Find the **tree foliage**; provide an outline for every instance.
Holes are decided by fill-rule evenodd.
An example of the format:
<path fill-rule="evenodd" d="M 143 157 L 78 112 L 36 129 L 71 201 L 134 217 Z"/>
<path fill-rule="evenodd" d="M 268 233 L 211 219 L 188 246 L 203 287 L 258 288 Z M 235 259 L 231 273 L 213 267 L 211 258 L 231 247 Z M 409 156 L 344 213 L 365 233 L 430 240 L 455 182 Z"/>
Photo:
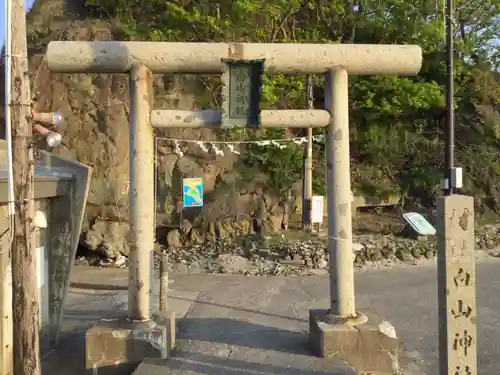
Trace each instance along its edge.
<path fill-rule="evenodd" d="M 444 56 L 444 0 L 422 0 L 265 0 L 87 0 L 87 7 L 112 20 L 123 39 L 143 39 L 173 41 L 223 41 L 301 43 L 379 43 L 419 44 L 424 50 L 424 64 L 418 77 L 351 77 L 350 86 L 352 163 L 355 186 L 361 190 L 368 180 L 371 185 L 393 188 L 408 197 L 430 203 L 438 190 L 439 178 L 443 167 L 444 91 L 446 66 Z M 455 70 L 457 121 L 457 160 L 466 170 L 468 191 L 480 196 L 492 207 L 499 209 L 500 167 L 500 79 L 499 74 L 500 0 L 457 0 L 454 19 L 456 52 Z M 278 185 L 297 178 L 302 162 L 297 149 L 286 152 L 253 150 L 250 146 L 246 162 L 268 174 Z M 277 76 L 266 77 L 263 89 L 263 107 L 305 108 L 304 77 Z"/>

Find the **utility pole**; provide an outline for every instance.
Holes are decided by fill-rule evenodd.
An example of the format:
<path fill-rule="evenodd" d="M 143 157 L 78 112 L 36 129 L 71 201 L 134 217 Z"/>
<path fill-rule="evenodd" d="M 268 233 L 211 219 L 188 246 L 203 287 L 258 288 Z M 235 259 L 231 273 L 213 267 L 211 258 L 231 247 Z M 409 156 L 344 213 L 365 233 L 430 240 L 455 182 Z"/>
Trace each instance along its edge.
<path fill-rule="evenodd" d="M 26 14 L 23 0 L 12 0 L 12 26 L 11 30 L 12 46 L 12 100 L 11 104 L 12 126 L 12 151 L 15 209 L 12 247 L 13 305 L 13 327 L 14 375 L 40 375 L 39 336 L 39 305 L 36 274 L 34 230 L 34 159 L 31 120 L 31 101 L 27 54 L 26 27 Z"/>
<path fill-rule="evenodd" d="M 302 226 L 303 230 L 312 230 L 312 127 L 306 128 L 307 134 L 307 138 L 306 149 L 304 155 L 304 169 L 303 192 L 302 215 Z M 313 96 L 313 86 L 312 75 L 307 75 L 307 99 L 308 109 L 310 110 L 314 109 Z"/>
<path fill-rule="evenodd" d="M 454 188 L 452 178 L 454 163 L 455 124 L 454 117 L 454 68 L 453 70 L 454 56 L 453 29 L 453 0 L 446 0 L 446 13 L 445 17 L 446 23 L 446 95 L 447 112 L 445 130 L 445 160 L 444 187 L 444 195 L 450 195 L 454 194 Z"/>
<path fill-rule="evenodd" d="M 458 189 L 462 188 L 462 168 L 454 166 L 455 123 L 454 118 L 454 74 L 453 70 L 454 50 L 453 30 L 454 0 L 446 0 L 446 30 L 447 88 L 446 92 L 447 110 L 447 122 L 445 128 L 445 170 L 442 185 L 445 195 L 437 198 L 438 299 L 439 335 L 439 374 L 444 375 L 469 374 L 477 374 L 477 346 L 478 342 L 477 330 L 475 250 L 474 219 L 474 197 L 457 194 Z"/>

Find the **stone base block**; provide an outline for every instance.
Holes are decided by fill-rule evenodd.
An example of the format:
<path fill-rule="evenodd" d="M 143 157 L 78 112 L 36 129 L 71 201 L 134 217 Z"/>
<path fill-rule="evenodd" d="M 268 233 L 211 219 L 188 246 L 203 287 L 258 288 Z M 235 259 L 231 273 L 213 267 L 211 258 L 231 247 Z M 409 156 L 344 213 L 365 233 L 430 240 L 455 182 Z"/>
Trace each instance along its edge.
<path fill-rule="evenodd" d="M 103 320 L 86 332 L 86 369 L 92 369 L 97 375 L 113 375 L 130 374 L 138 365 L 142 361 L 147 358 L 166 358 L 170 349 L 172 349 L 175 342 L 175 313 L 164 313 L 155 315 L 151 321 L 144 323 L 131 323 L 125 317 L 111 320 Z"/>
<path fill-rule="evenodd" d="M 328 318 L 329 310 L 311 310 L 309 316 L 309 326 L 310 330 L 309 337 L 311 346 L 318 356 L 326 358 L 331 358 L 335 357 L 341 359 L 357 370 L 357 374 L 366 374 L 389 375 L 397 374 L 399 370 L 399 342 L 393 326 L 389 323 L 380 319 L 373 314 L 367 314 L 368 322 L 355 326 L 347 324 L 330 324 Z"/>

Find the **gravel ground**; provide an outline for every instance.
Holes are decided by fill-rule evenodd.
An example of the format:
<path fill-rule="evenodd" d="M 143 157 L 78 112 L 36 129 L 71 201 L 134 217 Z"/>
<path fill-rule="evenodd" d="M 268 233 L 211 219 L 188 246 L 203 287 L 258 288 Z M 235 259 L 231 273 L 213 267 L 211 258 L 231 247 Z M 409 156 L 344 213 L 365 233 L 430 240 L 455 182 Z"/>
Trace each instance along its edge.
<path fill-rule="evenodd" d="M 154 253 L 154 267 L 159 268 L 161 254 L 167 253 L 170 271 L 185 273 L 238 274 L 253 276 L 276 275 L 305 275 L 322 274 L 327 272 L 329 260 L 325 235 L 318 235 L 311 238 L 288 238 L 284 235 L 261 239 L 256 236 L 213 242 L 207 242 L 203 245 L 187 246 L 174 249 L 167 249 L 158 245 Z M 361 270 L 376 267 L 389 267 L 401 265 L 418 265 L 435 261 L 436 253 L 435 238 L 423 239 L 410 239 L 392 235 L 368 234 L 355 236 L 353 243 L 353 258 L 356 269 Z M 479 257 L 491 255 L 496 256 L 500 234 L 497 226 L 476 233 L 476 246 Z M 103 267 L 127 267 L 129 261 L 124 255 L 114 259 L 101 258 L 95 253 L 90 253 L 80 257 L 75 262 L 80 265 L 84 264 Z"/>

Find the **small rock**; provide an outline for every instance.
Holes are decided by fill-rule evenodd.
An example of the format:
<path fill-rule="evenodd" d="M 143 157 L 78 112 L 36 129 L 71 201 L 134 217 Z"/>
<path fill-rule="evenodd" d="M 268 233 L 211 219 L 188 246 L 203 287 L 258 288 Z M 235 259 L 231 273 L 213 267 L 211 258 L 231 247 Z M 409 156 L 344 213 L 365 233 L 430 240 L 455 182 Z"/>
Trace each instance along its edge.
<path fill-rule="evenodd" d="M 267 219 L 263 224 L 266 228 L 267 232 L 265 233 L 276 233 L 280 231 L 282 226 L 282 219 L 283 221 L 282 215 L 269 215 Z"/>
<path fill-rule="evenodd" d="M 407 262 L 412 260 L 411 254 L 409 252 L 402 249 L 398 249 L 395 254 L 398 259 L 403 262 Z"/>
<path fill-rule="evenodd" d="M 129 246 L 127 240 L 127 235 L 129 231 L 129 227 L 128 223 L 124 222 L 113 221 L 108 223 L 107 230 L 103 237 L 103 242 L 101 246 L 107 257 L 116 259 L 119 255 L 129 256 Z"/>
<path fill-rule="evenodd" d="M 360 243 L 353 243 L 352 246 L 354 252 L 356 252 L 363 251 L 365 248 L 366 247 L 362 244 Z"/>
<path fill-rule="evenodd" d="M 382 253 L 380 249 L 376 248 L 373 248 L 371 254 L 370 259 L 375 262 L 382 260 Z"/>
<path fill-rule="evenodd" d="M 261 257 L 267 258 L 268 256 L 269 258 L 270 253 L 270 249 L 258 249 L 258 250 L 257 254 Z"/>
<path fill-rule="evenodd" d="M 428 259 L 432 259 L 434 256 L 434 252 L 431 250 L 427 250 L 424 255 L 425 255 L 425 258 Z"/>
<path fill-rule="evenodd" d="M 181 230 L 184 235 L 186 235 L 190 232 L 192 228 L 192 224 L 191 223 L 188 219 L 184 219 L 181 224 Z"/>
<path fill-rule="evenodd" d="M 248 266 L 248 260 L 240 256 L 235 255 L 231 254 L 223 254 L 218 257 L 217 262 L 221 269 L 225 271 L 220 273 L 239 273 L 245 271 Z"/>
<path fill-rule="evenodd" d="M 422 256 L 420 248 L 416 247 L 415 247 L 411 249 L 411 253 L 414 258 L 418 259 Z"/>
<path fill-rule="evenodd" d="M 322 269 L 326 269 L 328 267 L 328 263 L 325 258 L 320 258 L 317 262 L 316 266 L 318 267 L 316 268 Z"/>
<path fill-rule="evenodd" d="M 180 231 L 176 229 L 171 231 L 167 234 L 167 243 L 170 249 L 171 248 L 177 248 L 181 246 L 181 238 Z"/>
<path fill-rule="evenodd" d="M 112 259 L 107 258 L 105 259 L 101 259 L 98 264 L 99 267 L 108 267 L 112 265 L 114 263 Z"/>
<path fill-rule="evenodd" d="M 204 241 L 204 239 L 202 235 L 198 229 L 197 228 L 193 228 L 190 232 L 189 237 L 190 242 L 195 245 L 202 244 Z"/>
<path fill-rule="evenodd" d="M 488 239 L 486 242 L 486 248 L 491 250 L 491 249 L 495 248 L 495 243 L 492 239 Z"/>
<path fill-rule="evenodd" d="M 114 262 L 114 266 L 118 268 L 120 268 L 126 266 L 127 260 L 127 258 L 125 256 L 121 255 L 119 256 L 118 256 Z"/>
<path fill-rule="evenodd" d="M 80 257 L 76 259 L 75 260 L 75 265 L 84 266 L 89 266 L 90 264 L 86 257 Z"/>

